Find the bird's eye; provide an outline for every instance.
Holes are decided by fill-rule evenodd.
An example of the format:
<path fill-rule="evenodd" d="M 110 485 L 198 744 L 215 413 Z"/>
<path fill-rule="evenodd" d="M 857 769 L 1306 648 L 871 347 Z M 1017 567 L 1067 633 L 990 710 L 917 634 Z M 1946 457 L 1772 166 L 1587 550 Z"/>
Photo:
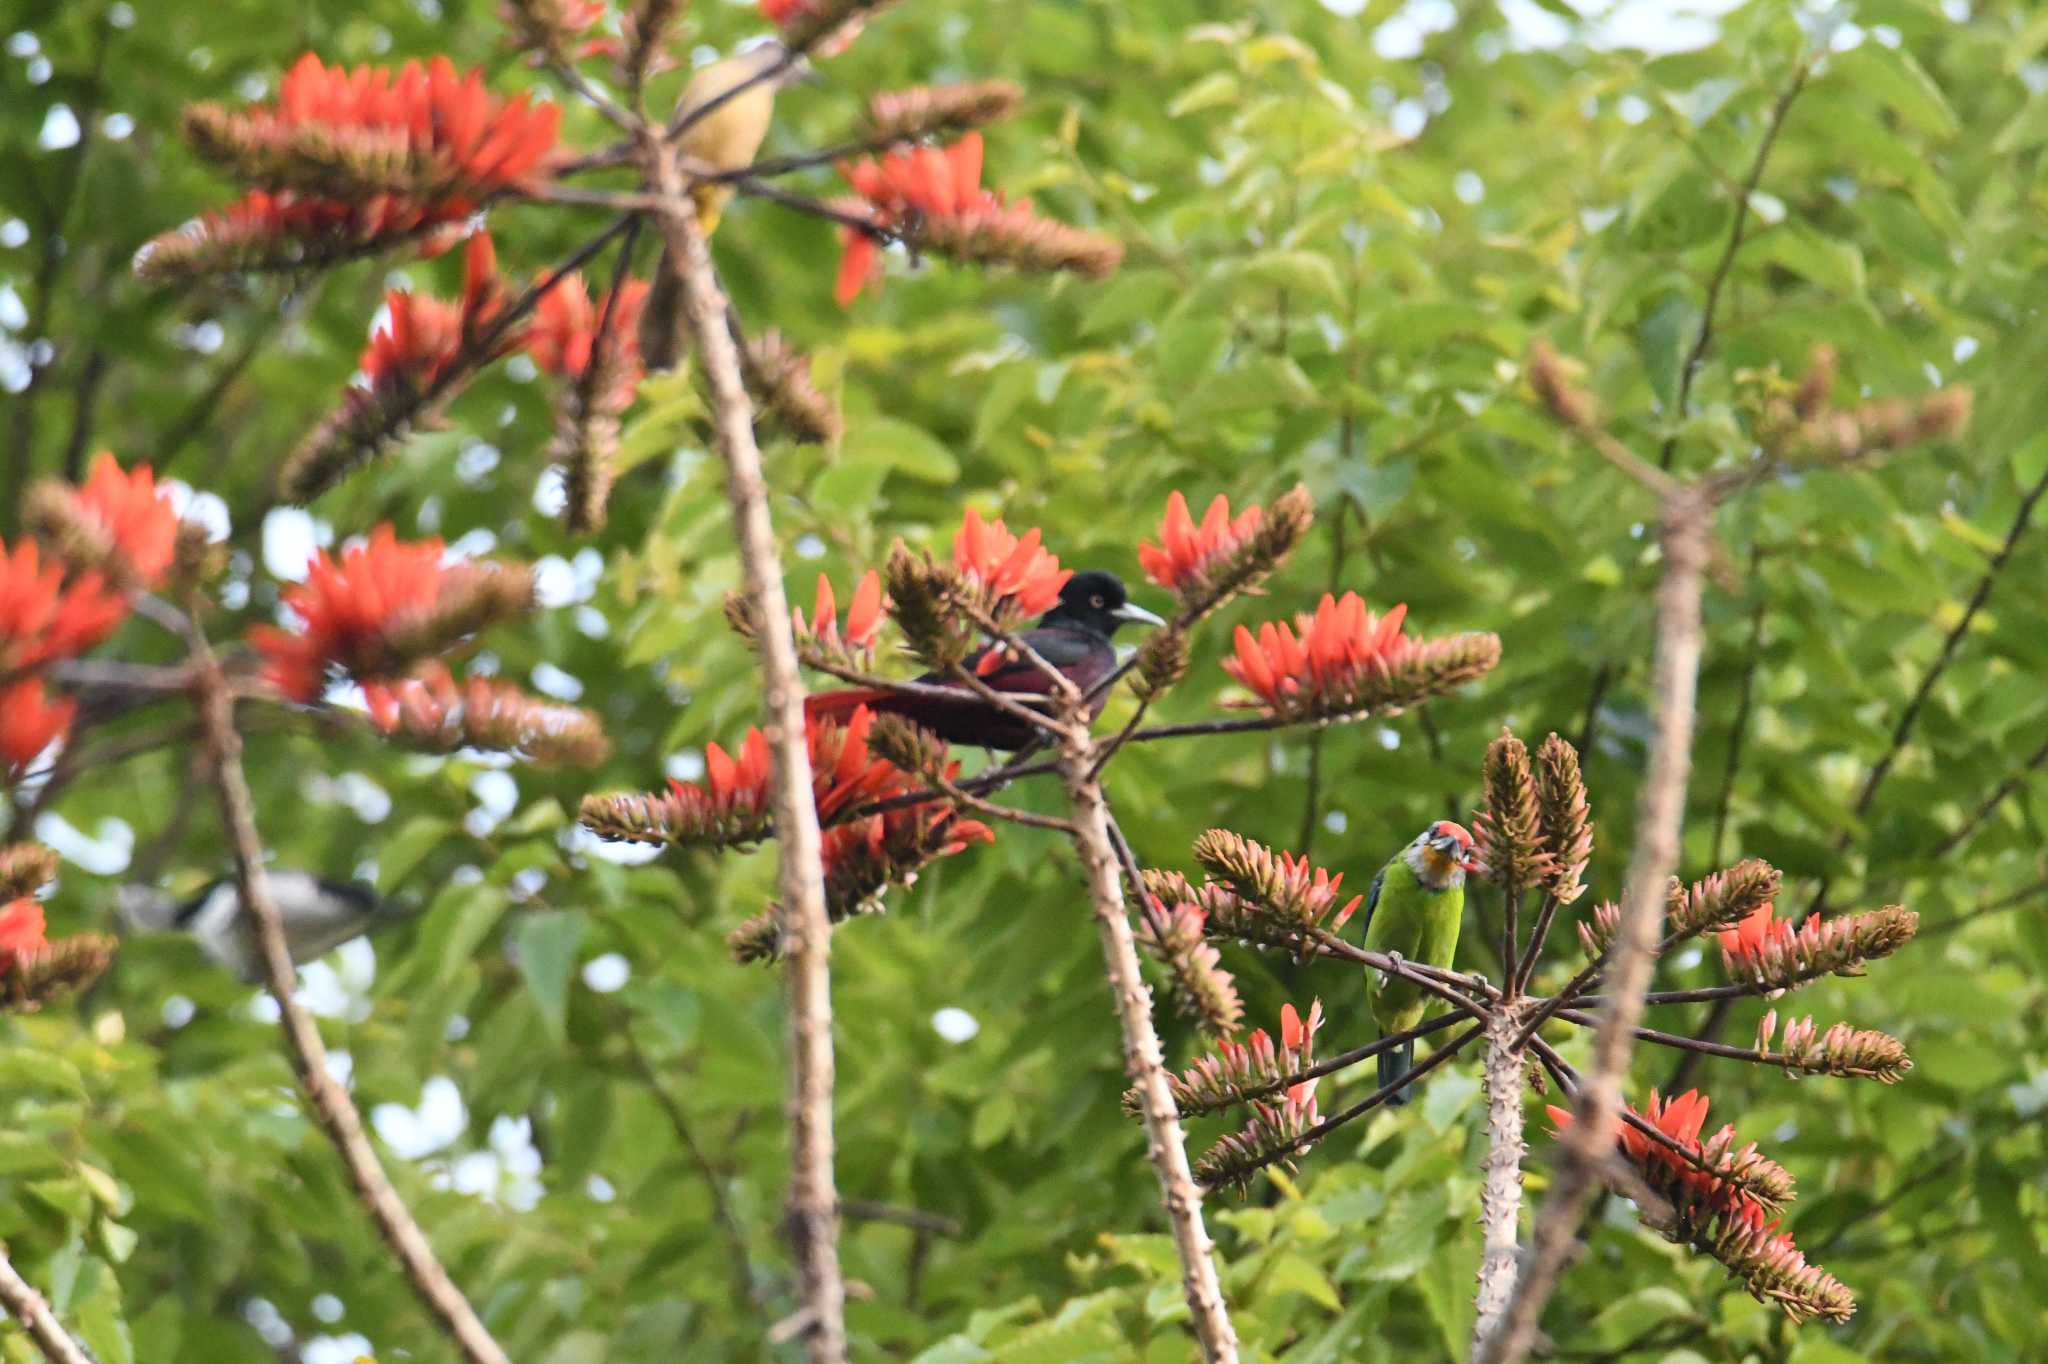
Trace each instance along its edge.
<path fill-rule="evenodd" d="M 1098 594 L 1091 598 L 1091 604 L 1094 609 L 1102 609 L 1105 605 L 1105 599 L 1102 595 Z"/>

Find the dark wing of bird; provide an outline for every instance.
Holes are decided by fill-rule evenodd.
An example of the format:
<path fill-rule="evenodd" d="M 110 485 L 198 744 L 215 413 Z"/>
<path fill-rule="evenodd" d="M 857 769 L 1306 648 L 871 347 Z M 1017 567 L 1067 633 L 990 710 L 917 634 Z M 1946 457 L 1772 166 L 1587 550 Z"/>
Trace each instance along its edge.
<path fill-rule="evenodd" d="M 1360 932 L 1362 941 L 1370 926 L 1381 893 L 1386 871 L 1384 864 L 1376 874 L 1370 886 L 1366 898 Z"/>
<path fill-rule="evenodd" d="M 1019 637 L 1039 656 L 1084 689 L 1091 687 L 1115 665 L 1115 651 L 1106 641 L 1082 631 L 1053 627 L 1030 630 Z M 1047 694 L 1052 686 L 1034 660 L 1016 659 L 1002 661 L 979 679 L 993 690 L 1006 693 Z M 993 649 L 1001 646 L 989 646 L 970 655 L 962 664 L 972 673 Z M 929 680 L 941 682 L 949 680 L 934 674 Z"/>

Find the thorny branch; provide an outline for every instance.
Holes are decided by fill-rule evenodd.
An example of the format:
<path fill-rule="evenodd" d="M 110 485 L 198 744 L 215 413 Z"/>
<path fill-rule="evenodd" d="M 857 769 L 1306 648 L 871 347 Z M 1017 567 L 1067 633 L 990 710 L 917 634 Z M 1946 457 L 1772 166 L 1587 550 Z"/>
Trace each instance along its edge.
<path fill-rule="evenodd" d="M 660 217 L 669 257 L 712 400 L 716 445 L 728 468 L 728 489 L 763 673 L 766 734 L 774 753 L 774 795 L 779 863 L 780 911 L 787 961 L 791 1184 L 788 1197 L 789 1218 L 804 1303 L 801 1328 L 813 1364 L 838 1364 L 846 1358 L 843 1281 L 838 1254 L 838 1201 L 834 1179 L 833 1087 L 834 1065 L 829 963 L 830 931 L 803 710 L 804 692 L 754 429 L 753 411 L 726 318 L 728 306 L 673 155 L 650 136 L 645 149 L 648 172 L 663 200 Z"/>
<path fill-rule="evenodd" d="M 1695 490 L 1681 489 L 1664 499 L 1662 531 L 1665 570 L 1657 594 L 1657 624 L 1653 666 L 1654 734 L 1609 980 L 1613 996 L 1595 1039 L 1595 1071 L 1582 1092 L 1554 1187 L 1533 1227 L 1512 1298 L 1498 1326 L 1474 1353 L 1481 1364 L 1517 1364 L 1534 1344 L 1538 1320 L 1566 1259 L 1596 1171 L 1613 1145 L 1621 1106 L 1620 1089 L 1652 971 L 1667 882 L 1677 864 L 1695 718 L 1695 696 L 1701 649 L 1701 603 L 1711 535 L 1712 504 Z"/>
<path fill-rule="evenodd" d="M 469 1364 L 509 1364 L 509 1360 L 433 1252 L 432 1247 L 385 1174 L 346 1089 L 334 1077 L 316 1025 L 295 997 L 296 974 L 287 946 L 280 912 L 269 891 L 252 797 L 241 765 L 241 739 L 234 725 L 232 692 L 203 635 L 194 627 L 190 639 L 197 676 L 197 702 L 216 793 L 234 861 L 237 890 L 253 926 L 266 985 L 277 1004 L 295 1071 L 316 1115 L 347 1168 L 358 1195 L 398 1259 L 410 1283 Z"/>

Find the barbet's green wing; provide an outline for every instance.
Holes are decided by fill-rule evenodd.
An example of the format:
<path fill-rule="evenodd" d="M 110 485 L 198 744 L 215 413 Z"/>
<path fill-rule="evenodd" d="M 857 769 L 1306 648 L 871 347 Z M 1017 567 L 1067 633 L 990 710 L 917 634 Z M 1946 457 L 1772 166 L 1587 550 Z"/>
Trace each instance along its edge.
<path fill-rule="evenodd" d="M 1369 950 L 1401 956 L 1410 960 L 1422 959 L 1429 928 L 1430 898 L 1410 867 L 1397 857 L 1386 865 L 1375 879 L 1372 910 L 1364 933 L 1364 946 Z M 1407 981 L 1384 977 L 1370 968 L 1366 969 L 1369 1001 L 1375 1018 L 1383 1030 L 1391 1032 L 1411 1028 L 1421 1021 L 1422 997 L 1418 987 Z"/>

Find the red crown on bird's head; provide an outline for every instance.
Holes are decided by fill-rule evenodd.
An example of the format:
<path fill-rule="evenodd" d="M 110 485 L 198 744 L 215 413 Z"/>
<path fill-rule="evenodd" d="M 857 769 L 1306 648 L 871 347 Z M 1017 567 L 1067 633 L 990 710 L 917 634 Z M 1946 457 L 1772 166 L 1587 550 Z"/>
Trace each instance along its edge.
<path fill-rule="evenodd" d="M 1423 837 L 1433 846 L 1438 840 L 1449 839 L 1456 845 L 1457 852 L 1454 856 L 1444 852 L 1439 852 L 1432 846 L 1430 850 L 1450 865 L 1455 865 L 1469 874 L 1481 870 L 1473 853 L 1474 843 L 1473 835 L 1460 824 L 1449 820 L 1439 820 L 1432 824 Z"/>

